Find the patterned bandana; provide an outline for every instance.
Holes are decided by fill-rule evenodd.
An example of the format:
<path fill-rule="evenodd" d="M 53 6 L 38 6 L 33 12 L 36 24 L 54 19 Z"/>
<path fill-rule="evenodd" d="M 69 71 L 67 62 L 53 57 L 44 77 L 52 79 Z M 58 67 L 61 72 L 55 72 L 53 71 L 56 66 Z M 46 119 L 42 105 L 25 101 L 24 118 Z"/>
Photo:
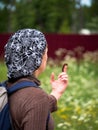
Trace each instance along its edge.
<path fill-rule="evenodd" d="M 16 78 L 24 76 L 32 75 L 34 71 L 40 67 L 42 61 L 42 57 L 44 52 L 46 48 L 46 44 L 47 44 L 45 37 L 43 33 L 37 30 L 33 29 L 23 29 L 18 31 L 9 38 L 8 42 L 5 46 L 5 60 L 8 70 L 8 78 Z"/>

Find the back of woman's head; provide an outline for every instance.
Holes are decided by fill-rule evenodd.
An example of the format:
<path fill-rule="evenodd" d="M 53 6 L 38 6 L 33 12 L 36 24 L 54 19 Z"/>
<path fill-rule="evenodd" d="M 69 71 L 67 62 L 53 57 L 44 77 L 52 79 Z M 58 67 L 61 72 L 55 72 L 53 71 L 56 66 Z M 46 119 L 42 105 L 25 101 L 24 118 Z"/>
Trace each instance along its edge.
<path fill-rule="evenodd" d="M 45 37 L 43 33 L 35 29 L 22 29 L 13 34 L 9 39 L 6 45 L 5 46 L 5 60 L 8 70 L 8 78 L 16 78 L 28 75 L 32 75 L 32 73 L 40 67 L 42 61 L 42 57 L 47 45 L 47 43 Z"/>

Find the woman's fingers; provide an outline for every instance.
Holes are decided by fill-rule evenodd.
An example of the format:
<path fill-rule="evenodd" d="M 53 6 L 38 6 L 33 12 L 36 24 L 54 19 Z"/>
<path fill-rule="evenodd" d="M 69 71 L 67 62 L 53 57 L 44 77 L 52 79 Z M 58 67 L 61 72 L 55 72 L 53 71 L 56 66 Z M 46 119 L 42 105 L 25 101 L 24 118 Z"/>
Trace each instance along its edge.
<path fill-rule="evenodd" d="M 67 73 L 63 72 L 59 74 L 58 78 L 64 77 L 68 77 Z"/>
<path fill-rule="evenodd" d="M 52 82 L 56 79 L 55 78 L 53 71 L 50 77 L 50 82 Z"/>
<path fill-rule="evenodd" d="M 67 72 L 68 66 L 68 65 L 69 64 L 65 63 L 62 68 L 62 72 Z"/>
<path fill-rule="evenodd" d="M 66 82 L 64 81 L 68 81 L 68 75 L 64 72 L 63 72 L 58 76 L 58 80 Z"/>

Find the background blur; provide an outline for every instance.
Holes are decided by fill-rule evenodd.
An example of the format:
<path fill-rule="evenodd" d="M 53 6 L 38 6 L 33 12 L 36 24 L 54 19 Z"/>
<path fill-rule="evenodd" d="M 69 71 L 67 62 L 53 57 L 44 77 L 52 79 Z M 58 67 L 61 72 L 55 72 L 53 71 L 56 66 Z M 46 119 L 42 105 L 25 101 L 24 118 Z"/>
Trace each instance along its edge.
<path fill-rule="evenodd" d="M 4 46 L 11 34 L 20 29 L 25 28 L 35 28 L 40 30 L 45 34 L 48 44 L 49 51 L 48 52 L 48 57 L 49 55 L 47 67 L 45 71 L 39 78 L 42 83 L 42 88 L 48 92 L 49 94 L 51 90 L 50 81 L 50 76 L 53 71 L 56 76 L 61 72 L 61 69 L 64 63 L 68 63 L 68 67 L 69 83 L 68 87 L 66 91 L 62 96 L 58 104 L 58 111 L 53 114 L 55 122 L 55 130 L 98 130 L 98 0 L 0 0 L 0 82 L 1 82 L 7 79 L 7 70 L 4 61 Z"/>
<path fill-rule="evenodd" d="M 65 34 L 72 33 L 79 33 L 84 31 L 84 33 L 94 33 L 92 34 L 98 33 L 98 1 L 96 0 L 0 0 L 0 33 L 6 33 L 13 32 L 19 29 L 24 28 L 35 28 L 40 30 L 46 33 L 61 33 Z"/>
<path fill-rule="evenodd" d="M 46 0 L 0 0 L 0 57 L 3 57 L 4 50 L 4 46 L 6 43 L 11 34 L 20 29 L 25 28 L 34 28 L 39 30 L 45 33 L 47 41 L 49 45 L 49 50 L 48 55 L 53 58 L 56 56 L 54 52 L 60 48 L 63 48 L 69 50 L 73 50 L 78 47 L 78 46 L 83 48 L 84 50 L 82 51 L 93 51 L 98 50 L 98 1 L 96 0 Z"/>

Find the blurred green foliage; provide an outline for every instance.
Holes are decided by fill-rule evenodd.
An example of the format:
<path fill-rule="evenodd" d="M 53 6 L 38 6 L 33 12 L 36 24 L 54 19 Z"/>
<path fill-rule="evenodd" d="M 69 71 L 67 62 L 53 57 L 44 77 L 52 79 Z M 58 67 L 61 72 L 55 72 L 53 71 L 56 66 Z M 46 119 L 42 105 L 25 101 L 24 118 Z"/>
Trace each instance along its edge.
<path fill-rule="evenodd" d="M 59 49 L 57 54 L 58 54 L 59 57 L 55 58 L 57 59 L 49 59 L 47 67 L 45 72 L 40 75 L 39 79 L 41 80 L 42 84 L 42 88 L 49 93 L 50 93 L 51 89 L 50 82 L 50 76 L 53 71 L 55 74 L 55 78 L 57 78 L 57 76 L 61 71 L 61 70 L 63 63 L 68 63 L 68 67 L 69 83 L 68 87 L 66 91 L 62 96 L 58 103 L 58 111 L 54 113 L 53 114 L 55 121 L 55 130 L 98 130 L 98 51 L 93 52 L 89 52 L 83 53 L 83 58 L 78 61 L 72 54 L 76 52 L 70 52 L 68 51 L 63 60 L 59 61 L 59 58 L 61 54 L 62 56 L 62 49 Z M 6 79 L 6 68 L 4 64 L 5 63 L 0 62 L 0 79 L 1 81 Z M 77 49 L 80 51 L 80 48 Z"/>
<path fill-rule="evenodd" d="M 91 0 L 91 6 L 81 5 L 81 0 L 6 0 L 0 0 L 0 33 L 13 32 L 14 32 L 19 29 L 26 28 L 35 28 L 40 30 L 44 32 L 51 33 L 78 33 L 82 28 L 86 28 L 90 30 L 94 33 L 98 33 L 98 23 L 97 25 L 94 19 L 98 19 L 98 1 L 96 0 Z"/>
<path fill-rule="evenodd" d="M 44 72 L 42 77 L 41 75 L 41 79 L 42 81 L 44 86 L 42 87 L 47 90 L 46 91 L 50 92 L 51 90 L 49 81 L 52 70 L 54 72 L 56 76 L 61 72 L 61 68 L 63 64 L 64 63 L 68 63 L 68 67 L 69 83 L 68 87 L 66 91 L 63 95 L 58 103 L 58 110 L 57 112 L 53 114 L 56 123 L 55 128 L 56 126 L 55 130 L 97 130 L 98 128 L 98 84 L 98 51 L 94 51 L 96 52 L 89 52 L 83 53 L 83 57 L 78 63 L 76 58 L 69 55 L 66 55 L 64 59 L 61 62 L 56 59 L 55 61 L 49 61 L 49 65 L 45 73 Z"/>

